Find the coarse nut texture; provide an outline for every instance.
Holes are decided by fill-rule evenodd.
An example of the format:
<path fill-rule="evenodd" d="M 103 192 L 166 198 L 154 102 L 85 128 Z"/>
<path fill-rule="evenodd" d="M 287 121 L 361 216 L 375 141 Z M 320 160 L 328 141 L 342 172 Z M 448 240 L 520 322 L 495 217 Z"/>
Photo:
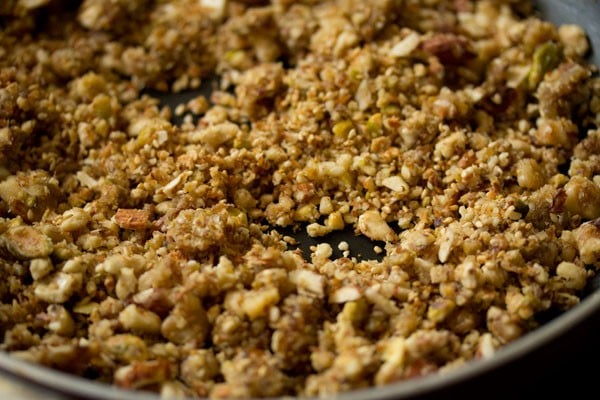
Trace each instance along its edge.
<path fill-rule="evenodd" d="M 590 47 L 584 31 L 576 25 L 556 26 L 537 18 L 531 3 L 508 0 L 302 0 L 165 0 L 4 1 L 0 6 L 0 335 L 0 349 L 23 359 L 123 388 L 155 391 L 166 397 L 252 398 L 279 396 L 322 396 L 402 381 L 457 368 L 471 360 L 493 357 L 496 350 L 539 327 L 545 316 L 568 311 L 582 300 L 600 266 L 600 82 L 597 69 L 584 61 Z M 372 241 L 377 258 L 357 258 L 347 240 L 336 246 L 343 256 L 336 258 L 328 235 L 339 231 L 363 236 Z M 287 233 L 301 229 L 319 243 L 304 255 Z M 171 108 L 160 99 L 190 90 L 194 96 Z M 206 84 L 212 93 L 194 91 Z"/>

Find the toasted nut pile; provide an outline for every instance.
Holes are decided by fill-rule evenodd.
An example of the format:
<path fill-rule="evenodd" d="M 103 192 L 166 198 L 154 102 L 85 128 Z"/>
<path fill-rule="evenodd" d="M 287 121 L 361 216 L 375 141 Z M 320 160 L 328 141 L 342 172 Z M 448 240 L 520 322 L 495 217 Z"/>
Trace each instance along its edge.
<path fill-rule="evenodd" d="M 595 68 L 585 63 L 589 47 L 585 33 L 576 25 L 555 26 L 536 17 L 531 3 L 508 0 L 328 0 L 209 0 L 50 0 L 1 2 L 0 13 L 0 349 L 22 359 L 123 388 L 151 390 L 166 396 L 226 398 L 325 395 L 441 373 L 487 356 L 580 302 L 600 263 L 600 82 Z M 345 255 L 336 259 L 326 234 L 345 230 L 370 238 L 380 258 L 358 259 L 347 242 L 338 245 Z M 279 228 L 302 229 L 321 242 L 304 255 Z M 159 96 L 210 86 L 214 88 L 172 107 L 160 103 Z"/>

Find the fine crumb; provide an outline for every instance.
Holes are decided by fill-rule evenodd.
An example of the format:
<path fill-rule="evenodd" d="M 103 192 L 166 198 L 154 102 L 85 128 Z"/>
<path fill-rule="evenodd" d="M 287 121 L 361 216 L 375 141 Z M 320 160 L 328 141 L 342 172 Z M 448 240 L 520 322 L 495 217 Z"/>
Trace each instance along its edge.
<path fill-rule="evenodd" d="M 62 8 L 59 0 L 3 1 L 0 11 L 0 351 L 108 385 L 176 397 L 203 398 L 319 397 L 384 385 L 459 368 L 471 360 L 492 357 L 499 349 L 537 328 L 544 318 L 577 306 L 600 264 L 600 81 L 596 68 L 584 62 L 591 46 L 579 25 L 555 26 L 530 13 L 534 7 L 512 0 L 310 0 L 293 2 L 286 0 L 83 0 Z M 332 248 L 327 238 L 344 231 L 371 239 L 377 259 L 360 258 L 348 238 Z M 313 246 L 304 255 L 290 231 L 308 235 Z M 187 99 L 174 107 L 160 103 L 162 94 Z M 196 89 L 213 86 L 211 94 Z"/>

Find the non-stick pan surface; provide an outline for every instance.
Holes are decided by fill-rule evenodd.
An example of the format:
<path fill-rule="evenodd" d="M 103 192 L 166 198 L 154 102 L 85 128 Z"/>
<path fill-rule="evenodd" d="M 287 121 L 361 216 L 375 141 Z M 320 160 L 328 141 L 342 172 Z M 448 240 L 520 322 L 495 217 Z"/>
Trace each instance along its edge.
<path fill-rule="evenodd" d="M 600 281 L 596 280 L 582 303 L 511 344 L 499 350 L 495 356 L 487 360 L 475 361 L 461 368 L 442 375 L 434 375 L 381 387 L 345 393 L 335 397 L 341 400 L 378 399 L 458 399 L 543 398 L 547 396 L 566 395 L 570 398 L 598 398 L 598 381 L 593 367 L 600 358 Z M 153 393 L 126 391 L 110 386 L 93 382 L 11 358 L 6 354 L 0 352 L 0 373 L 24 386 L 36 388 L 48 398 L 70 399 L 74 398 L 107 400 L 112 399 L 126 400 L 130 399 L 147 400 L 159 398 Z M 537 4 L 542 17 L 557 24 L 572 23 L 579 24 L 586 30 L 593 50 L 589 60 L 600 66 L 600 0 L 539 0 Z M 359 241 L 352 243 L 353 248 L 367 252 L 369 247 Z M 309 247 L 311 239 L 301 236 L 302 247 Z M 348 234 L 340 239 L 353 242 L 358 239 Z"/>

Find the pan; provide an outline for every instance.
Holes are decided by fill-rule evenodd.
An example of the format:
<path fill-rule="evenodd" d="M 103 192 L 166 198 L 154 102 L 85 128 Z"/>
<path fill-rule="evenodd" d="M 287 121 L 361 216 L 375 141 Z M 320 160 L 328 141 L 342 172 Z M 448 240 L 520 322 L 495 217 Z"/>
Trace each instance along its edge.
<path fill-rule="evenodd" d="M 510 395 L 533 394 L 537 395 L 554 394 L 566 385 L 569 394 L 586 393 L 594 387 L 593 375 L 584 365 L 586 360 L 590 362 L 600 357 L 600 350 L 593 340 L 600 332 L 600 280 L 596 279 L 591 282 L 581 303 L 564 313 L 553 318 L 540 327 L 498 350 L 493 357 L 470 362 L 461 367 L 442 374 L 434 374 L 374 388 L 368 388 L 342 393 L 335 397 L 341 400 L 378 399 L 461 398 L 505 398 Z M 20 385 L 34 389 L 48 398 L 67 399 L 73 398 L 107 400 L 149 400 L 160 398 L 152 393 L 130 391 L 94 382 L 14 358 L 0 351 L 0 373 Z M 597 20 L 600 15 L 600 2 L 593 0 L 541 0 L 536 2 L 536 6 L 543 17 L 556 24 L 577 23 L 585 29 L 592 49 L 600 49 L 600 25 Z M 368 257 L 373 256 L 372 243 L 347 231 L 331 238 L 335 249 L 340 241 L 348 241 L 352 249 Z M 306 254 L 318 241 L 302 233 L 293 233 L 298 241 L 300 247 Z M 589 56 L 591 62 L 600 65 L 600 52 L 593 50 Z M 172 105 L 177 104 L 178 99 L 165 97 L 163 103 Z"/>

